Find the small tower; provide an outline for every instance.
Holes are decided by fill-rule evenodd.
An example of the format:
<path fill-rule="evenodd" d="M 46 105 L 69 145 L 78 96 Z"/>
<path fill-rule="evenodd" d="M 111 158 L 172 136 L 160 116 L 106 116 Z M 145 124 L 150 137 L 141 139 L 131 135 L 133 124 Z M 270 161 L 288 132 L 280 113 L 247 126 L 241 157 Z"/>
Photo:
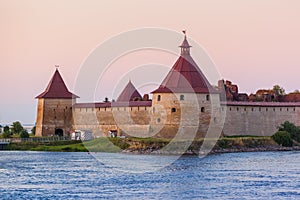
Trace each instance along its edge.
<path fill-rule="evenodd" d="M 117 102 L 124 102 L 135 101 L 142 100 L 142 97 L 135 87 L 130 80 L 128 83 L 121 93 L 117 99 Z"/>
<path fill-rule="evenodd" d="M 186 36 L 186 32 L 185 30 L 183 31 L 184 35 L 184 39 L 182 43 L 179 47 L 181 48 L 181 54 L 182 56 L 186 55 L 190 55 L 190 47 L 193 47 L 191 46 L 190 46 L 187 40 Z"/>
<path fill-rule="evenodd" d="M 72 112 L 72 106 L 76 101 L 77 96 L 73 94 L 69 91 L 62 78 L 57 68 L 47 87 L 44 92 L 37 96 L 38 102 L 37 112 L 36 129 L 36 136 L 52 136 L 56 135 L 59 136 L 64 136 L 68 135 L 72 128 L 73 121 Z"/>

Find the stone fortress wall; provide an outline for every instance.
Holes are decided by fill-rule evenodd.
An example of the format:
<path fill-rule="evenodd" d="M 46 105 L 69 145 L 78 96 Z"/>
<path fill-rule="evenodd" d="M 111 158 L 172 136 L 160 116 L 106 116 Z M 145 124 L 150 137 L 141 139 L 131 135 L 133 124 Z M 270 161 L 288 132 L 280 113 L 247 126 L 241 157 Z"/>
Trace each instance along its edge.
<path fill-rule="evenodd" d="M 150 121 L 151 119 L 150 115 L 151 107 L 147 106 L 129 107 L 120 106 L 108 107 L 103 106 L 99 107 L 95 105 L 84 106 L 84 105 L 77 104 L 73 110 L 74 123 L 73 126 L 74 129 L 87 130 L 91 130 L 95 136 L 109 136 L 109 131 L 113 130 L 117 131 L 119 136 L 126 135 L 126 132 L 129 132 L 133 135 L 137 135 L 144 134 L 148 133 Z"/>
<path fill-rule="evenodd" d="M 271 136 L 277 131 L 279 126 L 286 121 L 291 122 L 300 127 L 300 103 L 294 103 L 272 102 L 228 102 L 226 103 L 222 103 L 221 107 L 223 112 L 226 112 L 226 116 L 223 131 L 224 135 L 232 136 L 233 135 L 244 135 L 267 136 Z"/>
<path fill-rule="evenodd" d="M 220 105 L 218 93 L 209 95 L 205 94 L 194 94 L 184 93 L 178 94 L 166 93 L 158 93 L 153 95 L 153 100 L 148 102 L 146 106 L 120 106 L 118 103 L 109 105 L 101 104 L 102 105 L 92 104 L 76 104 L 73 109 L 74 125 L 74 129 L 90 130 L 97 136 L 109 136 L 109 131 L 117 130 L 119 136 L 126 135 L 137 137 L 147 137 L 172 138 L 176 136 L 182 138 L 191 135 L 191 134 L 198 138 L 204 137 L 210 126 L 221 126 L 217 122 L 218 116 L 215 114 L 220 112 Z M 211 118 L 215 118 L 215 120 L 211 122 Z"/>
<path fill-rule="evenodd" d="M 68 90 L 58 70 L 56 70 L 45 91 L 38 96 L 38 106 L 36 126 L 36 136 L 68 135 L 76 129 L 93 131 L 94 136 L 110 136 L 111 131 L 116 132 L 119 136 L 126 135 L 137 137 L 182 138 L 186 139 L 201 138 L 205 136 L 218 137 L 218 133 L 225 135 L 246 135 L 269 136 L 275 133 L 278 126 L 284 122 L 289 121 L 300 126 L 300 92 L 282 96 L 274 90 L 261 90 L 254 95 L 249 95 L 238 92 L 238 87 L 229 81 L 218 81 L 218 88 L 212 87 L 190 55 L 190 46 L 185 35 L 181 46 L 181 54 L 159 87 L 152 92 L 152 100 L 142 97 L 130 80 L 115 102 L 76 103 L 77 96 Z"/>
<path fill-rule="evenodd" d="M 178 98 L 170 94 L 166 95 L 161 94 L 161 103 L 157 102 L 157 97 L 159 94 L 153 96 L 152 106 L 134 107 L 81 108 L 74 107 L 74 129 L 91 130 L 97 135 L 102 136 L 109 136 L 109 130 L 117 130 L 119 135 L 126 135 L 127 132 L 130 136 L 143 137 L 149 137 L 172 138 L 177 134 L 180 124 L 185 128 L 185 132 L 195 132 L 190 128 L 196 125 L 197 121 L 199 122 L 199 127 L 197 131 L 197 138 L 204 137 L 208 129 L 209 123 L 214 123 L 214 119 L 211 115 L 211 102 L 206 100 L 206 95 L 201 95 L 198 108 L 189 103 L 183 101 L 179 105 Z M 300 103 L 287 103 L 275 102 L 271 103 L 257 102 L 221 102 L 220 107 L 214 108 L 221 111 L 225 117 L 224 127 L 221 123 L 217 126 L 222 126 L 223 130 L 223 134 L 228 136 L 241 135 L 270 136 L 274 134 L 279 126 L 287 120 L 299 126 L 300 124 Z M 163 98 L 169 99 L 175 103 L 173 105 L 167 101 L 163 101 Z M 185 109 L 185 117 L 181 115 L 181 109 Z M 195 113 L 199 113 L 198 118 L 192 117 Z M 217 116 L 217 120 L 221 120 Z"/>

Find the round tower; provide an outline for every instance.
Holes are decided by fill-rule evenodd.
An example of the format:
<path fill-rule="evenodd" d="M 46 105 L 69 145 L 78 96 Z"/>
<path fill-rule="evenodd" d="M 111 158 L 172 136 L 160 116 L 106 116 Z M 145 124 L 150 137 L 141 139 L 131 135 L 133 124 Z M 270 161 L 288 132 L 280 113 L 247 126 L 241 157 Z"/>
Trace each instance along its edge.
<path fill-rule="evenodd" d="M 190 132 L 196 128 L 197 138 L 206 136 L 212 117 L 214 121 L 218 121 L 211 115 L 220 108 L 220 93 L 211 85 L 193 59 L 190 54 L 190 49 L 191 47 L 188 42 L 184 30 L 184 39 L 181 45 L 180 44 L 181 53 L 179 57 L 159 87 L 159 88 L 152 92 L 153 93 L 152 108 L 153 119 L 152 120 L 153 126 L 162 126 L 158 134 L 158 137 L 165 137 L 170 138 L 174 137 L 174 134 L 181 132 L 186 132 L 182 134 Z"/>

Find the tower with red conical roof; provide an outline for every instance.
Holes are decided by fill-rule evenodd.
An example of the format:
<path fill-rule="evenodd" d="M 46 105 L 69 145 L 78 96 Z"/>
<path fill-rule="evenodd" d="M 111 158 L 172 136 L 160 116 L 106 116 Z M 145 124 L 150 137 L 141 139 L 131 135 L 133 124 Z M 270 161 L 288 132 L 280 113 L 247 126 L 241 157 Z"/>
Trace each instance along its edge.
<path fill-rule="evenodd" d="M 117 102 L 124 102 L 135 101 L 142 100 L 142 97 L 130 80 L 121 93 L 117 99 Z"/>
<path fill-rule="evenodd" d="M 72 110 L 72 106 L 75 102 L 78 97 L 69 91 L 64 81 L 57 68 L 44 92 L 37 96 L 38 102 L 37 110 L 36 129 L 36 136 L 53 136 L 55 135 L 60 136 L 64 136 L 68 135 L 72 128 L 73 121 Z"/>
<path fill-rule="evenodd" d="M 212 104 L 219 105 L 219 93 L 209 82 L 203 73 L 190 55 L 190 51 L 191 45 L 188 43 L 185 31 L 184 32 L 184 39 L 180 46 L 180 55 L 179 57 L 159 87 L 153 91 L 152 107 L 153 117 L 152 121 L 156 126 L 163 125 L 163 127 L 159 133 L 161 137 L 168 137 L 166 138 L 174 137 L 169 133 L 178 133 L 179 126 L 185 127 L 186 131 L 184 132 L 194 132 L 191 130 L 197 128 L 197 137 L 204 137 L 211 121 L 213 111 Z"/>

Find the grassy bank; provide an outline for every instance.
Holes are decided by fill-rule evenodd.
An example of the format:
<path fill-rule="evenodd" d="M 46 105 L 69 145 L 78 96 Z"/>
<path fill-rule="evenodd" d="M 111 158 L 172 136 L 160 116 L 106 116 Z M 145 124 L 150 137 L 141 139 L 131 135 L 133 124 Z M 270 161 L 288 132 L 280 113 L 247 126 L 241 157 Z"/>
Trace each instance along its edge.
<path fill-rule="evenodd" d="M 10 143 L 7 148 L 7 150 L 11 150 L 34 151 L 43 151 L 64 152 L 85 152 L 89 151 L 98 152 L 119 152 L 123 150 L 121 149 L 126 149 L 129 145 L 123 140 L 119 138 L 99 138 L 94 140 L 85 142 L 79 141 L 62 141 L 40 142 L 22 142 Z"/>
<path fill-rule="evenodd" d="M 112 152 L 145 153 L 174 154 L 180 154 L 184 153 L 191 154 L 198 154 L 203 144 L 203 139 L 199 139 L 192 141 L 176 141 L 167 139 L 149 138 L 128 138 L 124 139 L 118 138 L 99 138 L 94 140 L 85 142 L 77 141 L 56 141 L 44 143 L 34 142 L 26 142 L 12 143 L 8 146 L 8 150 L 19 150 L 42 151 L 69 152 L 85 152 L 89 151 L 94 152 Z M 206 139 L 206 143 L 209 147 L 213 147 L 212 153 L 230 152 L 253 151 L 257 151 L 280 150 L 284 148 L 274 142 L 271 137 L 243 136 L 235 136 L 233 137 L 225 137 L 217 139 L 216 138 Z M 185 148 L 185 152 L 181 151 Z M 168 144 L 172 143 L 172 145 Z"/>
<path fill-rule="evenodd" d="M 50 142 L 24 142 L 10 143 L 7 148 L 7 150 L 11 150 L 34 151 L 53 151 L 62 152 L 66 151 L 66 152 L 70 151 L 74 152 L 81 151 L 87 151 L 81 141 L 54 141 Z"/>

